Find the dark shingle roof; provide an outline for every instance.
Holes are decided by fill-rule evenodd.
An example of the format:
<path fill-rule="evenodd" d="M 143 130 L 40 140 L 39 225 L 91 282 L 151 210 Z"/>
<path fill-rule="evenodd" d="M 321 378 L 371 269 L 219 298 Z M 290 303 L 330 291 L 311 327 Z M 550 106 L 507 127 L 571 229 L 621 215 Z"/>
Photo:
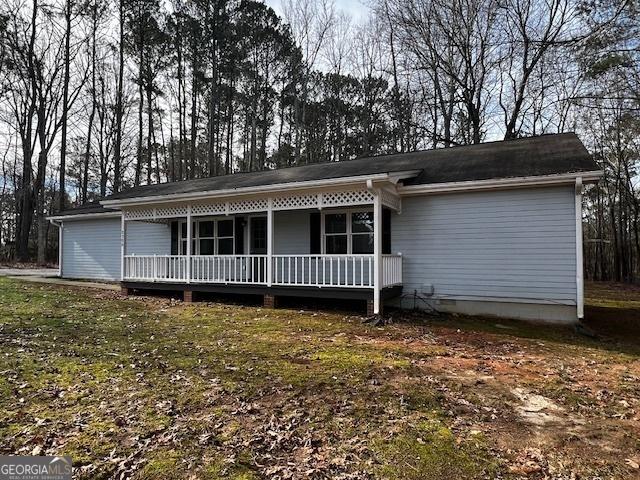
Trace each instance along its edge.
<path fill-rule="evenodd" d="M 599 170 L 598 167 L 575 133 L 564 133 L 440 149 L 362 158 L 346 161 L 315 164 L 268 171 L 253 172 L 137 187 L 106 197 L 105 200 L 110 200 L 234 189 L 267 185 L 364 175 L 419 170 L 418 176 L 404 182 L 408 185 L 429 184 L 558 174 Z M 104 207 L 96 201 L 79 207 L 61 212 L 56 215 L 76 215 L 115 212 L 116 210 Z"/>
<path fill-rule="evenodd" d="M 65 210 L 55 214 L 55 216 L 68 216 L 90 214 L 111 213 L 115 213 L 120 211 L 118 210 L 104 207 L 97 201 L 93 202 L 90 202 L 83 205 Z"/>
<path fill-rule="evenodd" d="M 105 198 L 110 200 L 234 189 L 284 183 L 319 180 L 344 177 L 415 170 L 422 170 L 419 175 L 404 184 L 425 184 L 545 175 L 598 170 L 597 166 L 575 133 L 564 133 L 440 149 L 362 158 L 347 161 L 316 164 L 266 171 L 243 173 L 170 183 L 142 186 L 123 191 Z"/>

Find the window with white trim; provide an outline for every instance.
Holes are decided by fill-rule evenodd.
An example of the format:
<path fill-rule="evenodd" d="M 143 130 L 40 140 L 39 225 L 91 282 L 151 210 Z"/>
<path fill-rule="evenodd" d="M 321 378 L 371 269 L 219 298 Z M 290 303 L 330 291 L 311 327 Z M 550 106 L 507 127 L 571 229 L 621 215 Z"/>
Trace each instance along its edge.
<path fill-rule="evenodd" d="M 235 247 L 234 233 L 235 227 L 235 223 L 233 219 L 199 219 L 192 222 L 192 255 L 233 255 Z M 180 221 L 180 231 L 179 254 L 186 255 L 187 235 L 187 225 L 185 221 Z"/>
<path fill-rule="evenodd" d="M 374 252 L 374 231 L 373 212 L 369 211 L 355 211 L 351 212 L 346 212 L 324 213 L 323 248 L 325 254 L 370 254 Z"/>
<path fill-rule="evenodd" d="M 224 220 L 217 220 L 216 223 L 217 228 L 216 235 L 216 254 L 221 255 L 230 255 L 234 254 L 234 219 L 226 219 Z"/>

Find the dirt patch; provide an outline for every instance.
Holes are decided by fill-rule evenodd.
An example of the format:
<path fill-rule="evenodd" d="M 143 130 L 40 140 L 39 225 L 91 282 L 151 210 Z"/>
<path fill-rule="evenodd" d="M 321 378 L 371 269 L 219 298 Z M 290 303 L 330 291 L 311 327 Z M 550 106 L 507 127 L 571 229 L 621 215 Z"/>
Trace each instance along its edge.
<path fill-rule="evenodd" d="M 565 423 L 565 420 L 559 415 L 564 413 L 564 409 L 546 397 L 528 392 L 521 388 L 516 388 L 511 391 L 519 402 L 515 407 L 522 420 L 533 425 L 544 426 L 551 424 L 558 424 Z"/>

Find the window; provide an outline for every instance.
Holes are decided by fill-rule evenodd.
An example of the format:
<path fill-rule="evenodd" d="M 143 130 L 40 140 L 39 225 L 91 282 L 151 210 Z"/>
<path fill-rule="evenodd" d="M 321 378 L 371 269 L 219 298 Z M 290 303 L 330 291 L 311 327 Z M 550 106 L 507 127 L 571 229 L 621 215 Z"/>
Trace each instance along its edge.
<path fill-rule="evenodd" d="M 344 254 L 348 253 L 347 248 L 348 244 L 347 221 L 347 213 L 339 213 L 337 214 L 329 214 L 325 215 L 325 250 L 327 254 Z"/>
<path fill-rule="evenodd" d="M 197 251 L 199 255 L 213 255 L 215 252 L 214 247 L 215 243 L 215 239 L 214 232 L 215 223 L 212 219 L 211 221 L 199 221 L 198 224 L 198 234 L 197 232 L 198 241 L 197 241 L 199 248 Z"/>
<path fill-rule="evenodd" d="M 180 224 L 180 255 L 186 255 L 187 251 L 187 224 L 183 220 Z M 196 222 L 192 222 L 192 242 L 191 253 L 196 255 Z"/>
<path fill-rule="evenodd" d="M 356 212 L 351 214 L 352 232 L 351 247 L 352 245 L 352 254 L 364 254 L 373 253 L 374 249 L 374 239 L 373 216 L 373 212 Z"/>
<path fill-rule="evenodd" d="M 203 219 L 194 221 L 192 225 L 192 248 L 191 253 L 194 255 L 230 255 L 234 254 L 234 219 Z M 187 235 L 187 226 L 186 222 L 180 222 L 180 245 L 179 254 L 186 255 Z"/>
<path fill-rule="evenodd" d="M 360 212 L 338 213 L 324 214 L 324 248 L 326 254 L 369 254 L 374 252 L 374 242 L 373 238 L 374 234 L 373 212 Z"/>
<path fill-rule="evenodd" d="M 234 252 L 234 220 L 217 220 L 217 254 L 222 255 L 232 255 Z"/>

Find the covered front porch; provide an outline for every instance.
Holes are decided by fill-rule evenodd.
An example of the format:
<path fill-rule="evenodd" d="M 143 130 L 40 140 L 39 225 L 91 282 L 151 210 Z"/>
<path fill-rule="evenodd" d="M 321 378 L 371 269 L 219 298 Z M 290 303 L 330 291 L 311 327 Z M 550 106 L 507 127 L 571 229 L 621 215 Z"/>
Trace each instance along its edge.
<path fill-rule="evenodd" d="M 274 305 L 274 296 L 299 296 L 365 299 L 370 301 L 369 313 L 380 314 L 383 298 L 399 294 L 402 286 L 402 256 L 400 252 L 392 252 L 390 242 L 391 215 L 399 212 L 401 204 L 393 184 L 377 185 L 370 182 L 358 188 L 338 188 L 331 186 L 320 190 L 289 192 L 267 195 L 237 195 L 220 198 L 204 198 L 178 202 L 156 201 L 143 205 L 122 205 L 121 243 L 123 287 L 128 291 L 137 289 L 180 290 L 185 292 L 185 299 L 191 300 L 193 292 L 265 294 L 265 304 Z M 146 224 L 147 228 L 135 228 L 136 224 Z"/>
<path fill-rule="evenodd" d="M 374 255 L 273 255 L 270 260 L 267 255 L 140 255 L 125 255 L 124 281 L 204 283 L 321 287 L 362 288 L 374 288 L 375 281 L 374 272 L 376 259 Z M 388 254 L 381 257 L 382 265 L 382 288 L 402 284 L 402 258 L 400 254 Z"/>

